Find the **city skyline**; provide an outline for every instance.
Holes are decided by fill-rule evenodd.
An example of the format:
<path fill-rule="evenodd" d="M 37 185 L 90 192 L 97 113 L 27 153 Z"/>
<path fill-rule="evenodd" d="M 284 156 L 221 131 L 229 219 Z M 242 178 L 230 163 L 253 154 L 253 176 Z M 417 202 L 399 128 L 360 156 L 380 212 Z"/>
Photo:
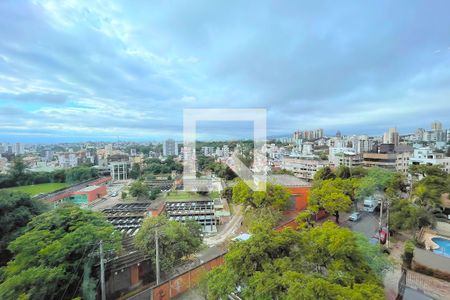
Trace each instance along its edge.
<path fill-rule="evenodd" d="M 128 3 L 93 1 L 66 2 L 38 1 L 1 1 L 0 6 L 0 83 L 0 142 L 59 142 L 95 140 L 115 141 L 118 136 L 128 140 L 163 140 L 167 138 L 182 139 L 182 108 L 266 108 L 268 113 L 268 136 L 288 135 L 296 129 L 323 127 L 328 135 L 339 130 L 344 134 L 360 134 L 379 135 L 392 126 L 402 133 L 413 133 L 417 127 L 428 128 L 432 121 L 439 120 L 445 125 L 450 123 L 448 112 L 450 108 L 450 21 L 446 14 L 450 7 L 446 1 L 436 2 L 432 5 L 416 2 L 383 2 L 346 5 L 331 2 L 318 4 L 290 2 L 282 5 L 266 2 L 230 3 L 222 4 L 206 2 L 186 3 L 142 2 Z M 222 136 L 237 139 L 245 137 L 245 125 L 225 127 L 213 132 L 217 140 Z"/>

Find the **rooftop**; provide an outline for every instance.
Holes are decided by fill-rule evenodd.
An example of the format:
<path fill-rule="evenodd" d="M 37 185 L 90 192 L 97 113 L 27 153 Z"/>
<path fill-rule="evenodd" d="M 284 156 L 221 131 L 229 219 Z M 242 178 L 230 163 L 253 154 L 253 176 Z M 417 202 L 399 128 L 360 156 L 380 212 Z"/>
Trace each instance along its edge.
<path fill-rule="evenodd" d="M 287 187 L 308 187 L 312 185 L 308 182 L 304 180 L 298 178 L 292 175 L 284 174 L 274 174 L 272 175 L 268 175 L 267 177 L 267 181 L 273 184 L 276 184 L 281 185 Z"/>
<path fill-rule="evenodd" d="M 97 189 L 100 187 L 97 185 L 90 185 L 92 186 L 88 186 L 78 191 L 79 192 L 89 192 Z"/>

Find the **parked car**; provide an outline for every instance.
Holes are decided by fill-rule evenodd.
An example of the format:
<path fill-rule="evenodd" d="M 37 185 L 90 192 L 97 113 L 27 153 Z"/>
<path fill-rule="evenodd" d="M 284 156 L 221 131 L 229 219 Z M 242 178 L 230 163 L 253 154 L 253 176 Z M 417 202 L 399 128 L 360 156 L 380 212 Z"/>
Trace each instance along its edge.
<path fill-rule="evenodd" d="M 361 213 L 359 212 L 353 212 L 348 218 L 348 220 L 355 222 L 359 220 L 361 217 Z"/>
<path fill-rule="evenodd" d="M 383 227 L 379 232 L 375 233 L 372 237 L 377 239 L 381 242 L 379 243 L 385 245 L 388 235 L 388 231 L 386 227 Z"/>

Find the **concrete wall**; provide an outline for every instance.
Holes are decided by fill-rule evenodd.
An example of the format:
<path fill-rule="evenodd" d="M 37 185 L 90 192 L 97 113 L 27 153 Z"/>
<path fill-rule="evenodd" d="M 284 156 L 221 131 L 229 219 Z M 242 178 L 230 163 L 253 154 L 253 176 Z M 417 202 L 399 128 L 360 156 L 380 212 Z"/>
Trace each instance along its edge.
<path fill-rule="evenodd" d="M 198 283 L 201 277 L 201 274 L 221 265 L 224 263 L 224 254 L 223 254 L 197 267 L 183 273 L 167 281 L 162 283 L 158 286 L 155 286 L 152 290 L 152 295 L 151 299 L 156 300 L 168 300 L 178 296 L 182 294 Z"/>
<path fill-rule="evenodd" d="M 441 222 L 437 222 L 436 225 L 436 230 L 439 234 L 443 235 L 448 236 L 450 237 L 450 225 L 449 223 Z"/>
<path fill-rule="evenodd" d="M 289 187 L 288 189 L 292 196 L 294 200 L 294 204 L 292 208 L 291 209 L 296 211 L 300 211 L 304 210 L 307 206 L 308 201 L 308 196 L 310 191 L 310 187 Z"/>

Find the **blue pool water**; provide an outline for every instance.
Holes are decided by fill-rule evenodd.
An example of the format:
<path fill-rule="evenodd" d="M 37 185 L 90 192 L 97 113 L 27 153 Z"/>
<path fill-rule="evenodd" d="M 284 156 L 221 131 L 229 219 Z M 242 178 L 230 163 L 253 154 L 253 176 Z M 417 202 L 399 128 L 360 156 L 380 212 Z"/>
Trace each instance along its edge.
<path fill-rule="evenodd" d="M 439 248 L 432 251 L 434 252 L 445 256 L 450 257 L 450 240 L 442 238 L 436 237 L 437 238 L 432 238 L 432 241 L 439 245 Z"/>

